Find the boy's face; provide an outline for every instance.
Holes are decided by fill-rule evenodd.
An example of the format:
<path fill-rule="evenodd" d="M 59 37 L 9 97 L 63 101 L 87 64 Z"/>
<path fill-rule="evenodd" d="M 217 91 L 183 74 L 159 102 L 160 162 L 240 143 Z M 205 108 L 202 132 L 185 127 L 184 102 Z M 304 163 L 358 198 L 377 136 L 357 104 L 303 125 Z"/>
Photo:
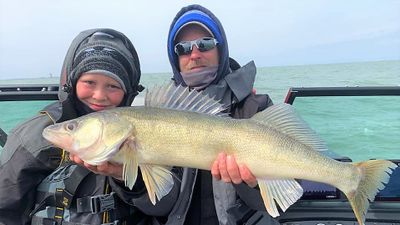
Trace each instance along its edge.
<path fill-rule="evenodd" d="M 96 111 L 113 108 L 118 106 L 122 101 L 125 94 L 120 84 L 115 80 L 110 77 L 104 75 L 100 73 L 83 73 L 79 78 L 76 85 L 76 92 L 78 99 L 93 110 Z"/>

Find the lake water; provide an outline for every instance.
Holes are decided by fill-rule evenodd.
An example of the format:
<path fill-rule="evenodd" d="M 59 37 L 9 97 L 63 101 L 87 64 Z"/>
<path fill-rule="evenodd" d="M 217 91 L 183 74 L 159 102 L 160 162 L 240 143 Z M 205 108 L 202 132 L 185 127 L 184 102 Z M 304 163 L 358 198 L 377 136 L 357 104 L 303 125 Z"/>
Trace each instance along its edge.
<path fill-rule="evenodd" d="M 395 158 L 400 159 L 400 96 L 394 97 L 356 97 L 348 98 L 338 97 L 310 98 L 296 99 L 294 106 L 312 128 L 316 130 L 327 143 L 330 149 L 342 155 L 350 156 L 355 161 L 373 158 Z M 377 62 L 370 62 L 339 64 L 313 65 L 257 68 L 257 75 L 255 85 L 257 93 L 268 93 L 276 104 L 284 101 L 287 92 L 290 87 L 309 87 L 326 86 L 330 87 L 347 86 L 400 86 L 400 61 L 379 61 Z M 31 116 L 49 102 L 34 102 L 18 103 L 12 102 L 0 102 L 2 115 L 0 119 L 0 127 L 8 132 L 19 122 Z M 153 73 L 151 74 L 143 74 L 141 79 L 144 86 L 150 88 L 155 85 L 167 82 L 171 78 L 171 73 Z M 58 83 L 58 78 L 41 78 L 39 79 L 5 80 L 0 80 L 0 84 L 32 83 Z"/>

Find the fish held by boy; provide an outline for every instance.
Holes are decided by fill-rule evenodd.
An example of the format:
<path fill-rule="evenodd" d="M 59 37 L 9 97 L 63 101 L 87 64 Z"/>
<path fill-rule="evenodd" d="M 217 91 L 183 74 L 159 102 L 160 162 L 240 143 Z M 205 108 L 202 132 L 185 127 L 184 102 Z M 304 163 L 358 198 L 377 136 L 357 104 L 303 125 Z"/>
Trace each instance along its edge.
<path fill-rule="evenodd" d="M 372 160 L 356 163 L 343 163 L 327 157 L 319 152 L 327 150 L 325 145 L 320 139 L 295 112 L 291 105 L 281 104 L 272 106 L 248 119 L 233 119 L 224 115 L 225 107 L 202 93 L 169 84 L 168 86 L 155 88 L 145 96 L 145 106 L 137 107 L 123 107 L 94 113 L 47 127 L 42 133 L 45 138 L 56 145 L 76 155 L 89 164 L 97 165 L 106 161 L 111 161 L 123 164 L 123 175 L 126 186 L 132 188 L 135 183 L 139 166 L 150 198 L 153 204 L 169 193 L 172 188 L 174 180 L 170 170 L 171 166 L 188 167 L 209 170 L 220 152 L 235 156 L 237 163 L 246 165 L 257 179 L 266 210 L 273 217 L 279 216 L 277 205 L 284 211 L 302 196 L 304 190 L 294 179 L 303 179 L 330 184 L 338 188 L 347 196 L 360 225 L 364 223 L 369 204 L 374 198 L 378 191 L 383 189 L 396 165 L 388 160 Z"/>

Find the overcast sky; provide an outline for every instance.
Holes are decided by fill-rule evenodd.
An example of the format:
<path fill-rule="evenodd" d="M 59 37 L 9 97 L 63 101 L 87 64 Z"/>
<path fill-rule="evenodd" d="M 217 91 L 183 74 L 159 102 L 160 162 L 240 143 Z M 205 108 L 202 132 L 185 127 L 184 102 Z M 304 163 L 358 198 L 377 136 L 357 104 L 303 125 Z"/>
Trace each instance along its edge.
<path fill-rule="evenodd" d="M 162 72 L 170 72 L 166 49 L 166 42 L 169 26 L 176 13 L 184 6 L 194 3 L 201 4 L 215 13 L 224 26 L 230 49 L 230 55 L 242 64 L 254 59 L 257 67 L 275 66 L 385 60 L 400 60 L 400 0 L 251 0 L 245 1 L 223 0 L 184 1 L 172 0 L 115 0 L 111 1 L 99 0 L 0 0 L 0 79 L 40 77 L 59 76 L 64 56 L 73 38 L 82 30 L 97 27 L 113 28 L 122 32 L 130 38 L 139 53 L 143 73 Z"/>

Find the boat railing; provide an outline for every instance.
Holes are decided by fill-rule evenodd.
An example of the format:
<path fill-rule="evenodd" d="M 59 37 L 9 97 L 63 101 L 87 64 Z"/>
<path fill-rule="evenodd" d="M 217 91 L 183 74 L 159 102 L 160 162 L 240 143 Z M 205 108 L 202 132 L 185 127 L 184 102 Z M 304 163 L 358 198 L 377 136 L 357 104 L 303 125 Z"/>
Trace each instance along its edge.
<path fill-rule="evenodd" d="M 356 86 L 354 87 L 294 87 L 290 88 L 285 99 L 285 103 L 292 104 L 296 97 L 308 97 L 331 96 L 400 96 L 400 86 Z"/>
<path fill-rule="evenodd" d="M 58 94 L 59 86 L 55 84 L 11 84 L 9 85 L 0 85 L 0 101 L 21 101 L 42 100 L 58 100 Z M 7 135 L 5 131 L 0 127 L 0 144 L 3 148 L 7 139 Z"/>
<path fill-rule="evenodd" d="M 58 94 L 59 86 L 55 84 L 33 84 L 29 85 L 23 84 L 17 85 L 0 85 L 0 101 L 18 101 L 41 100 L 58 100 Z"/>

